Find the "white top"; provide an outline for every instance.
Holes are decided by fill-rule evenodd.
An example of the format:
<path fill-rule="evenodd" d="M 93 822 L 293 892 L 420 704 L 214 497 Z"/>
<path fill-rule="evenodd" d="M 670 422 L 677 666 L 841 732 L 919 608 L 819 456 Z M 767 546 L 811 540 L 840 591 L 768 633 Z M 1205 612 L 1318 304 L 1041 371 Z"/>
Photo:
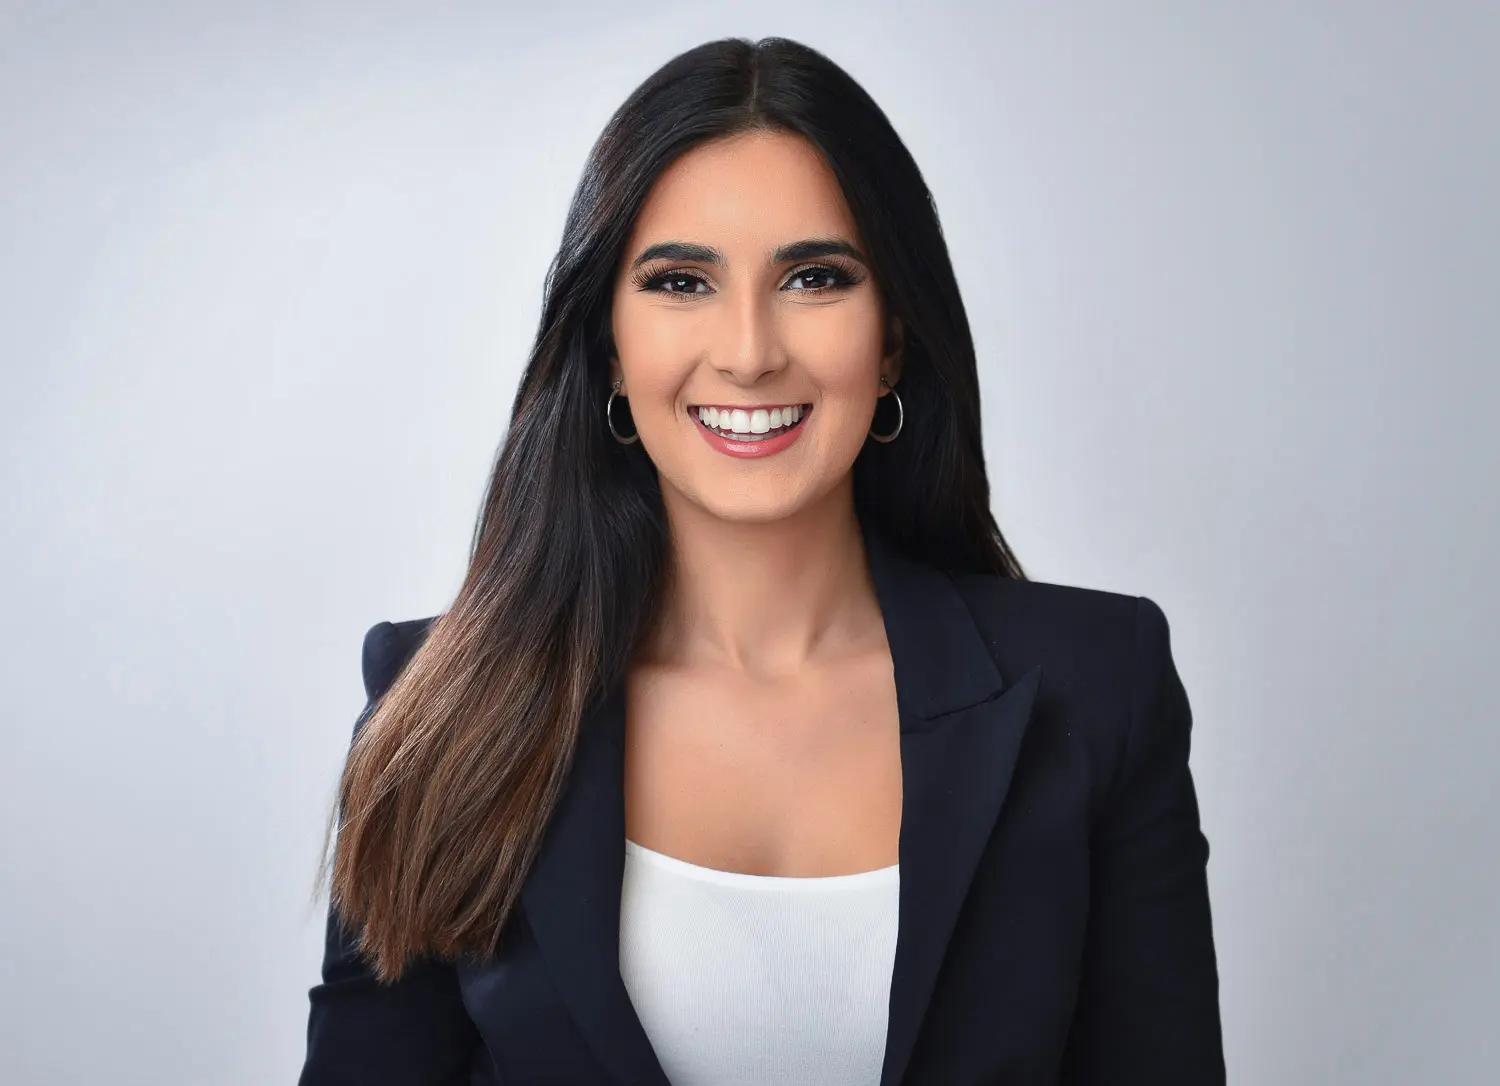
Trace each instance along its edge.
<path fill-rule="evenodd" d="M 877 1086 L 883 1064 L 891 976 L 898 928 L 899 865 L 847 875 L 803 878 L 750 875 L 703 867 L 648 849 L 627 839 L 620 919 L 620 970 L 635 1010 L 672 1086 Z"/>

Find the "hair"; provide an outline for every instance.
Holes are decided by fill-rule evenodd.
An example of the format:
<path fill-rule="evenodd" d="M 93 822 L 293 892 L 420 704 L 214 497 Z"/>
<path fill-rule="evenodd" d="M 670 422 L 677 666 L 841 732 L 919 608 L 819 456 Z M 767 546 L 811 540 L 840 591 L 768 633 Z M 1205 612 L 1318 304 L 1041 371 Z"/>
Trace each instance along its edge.
<path fill-rule="evenodd" d="M 658 175 L 684 152 L 707 141 L 758 130 L 796 134 L 818 148 L 831 166 L 858 226 L 888 313 L 904 325 L 901 394 L 905 420 L 897 443 L 867 442 L 852 467 L 856 512 L 906 555 L 947 571 L 1026 579 L 990 512 L 974 345 L 934 203 L 917 165 L 882 111 L 854 79 L 820 52 L 785 38 L 706 42 L 668 61 L 627 98 L 594 144 L 569 209 L 560 246 L 546 276 L 540 324 L 487 487 L 461 588 L 387 690 L 373 695 L 359 721 L 338 790 L 339 827 L 330 903 L 381 981 L 394 982 L 417 957 L 482 959 L 494 953 L 572 765 L 580 723 L 613 689 L 657 619 L 670 557 L 670 538 L 656 471 L 641 446 L 618 444 L 606 430 L 612 284 L 637 213 Z"/>

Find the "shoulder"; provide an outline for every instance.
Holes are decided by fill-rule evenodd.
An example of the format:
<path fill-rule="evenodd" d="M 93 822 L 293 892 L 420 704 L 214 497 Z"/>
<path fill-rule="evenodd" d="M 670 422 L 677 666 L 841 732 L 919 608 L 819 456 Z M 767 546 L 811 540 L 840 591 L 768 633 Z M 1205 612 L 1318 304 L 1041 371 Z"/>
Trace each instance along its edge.
<path fill-rule="evenodd" d="M 1065 672 L 1081 667 L 1129 670 L 1143 645 L 1148 649 L 1166 637 L 1167 619 L 1161 607 L 1146 597 L 1116 591 L 979 574 L 960 574 L 953 579 L 979 628 L 995 649 L 1027 668 L 1038 662 L 1048 670 Z"/>
<path fill-rule="evenodd" d="M 401 670 L 424 641 L 436 615 L 424 618 L 399 621 L 382 621 L 369 628 L 363 639 L 361 666 L 366 695 L 372 701 L 384 694 Z"/>
<path fill-rule="evenodd" d="M 1012 679 L 1039 665 L 1043 675 L 1037 701 L 1040 713 L 1084 741 L 1106 780 L 1117 777 L 1126 764 L 1170 734 L 1184 736 L 1191 722 L 1185 693 L 1173 660 L 1169 623 L 1163 609 L 1148 597 L 1099 589 L 982 575 L 958 575 L 954 579 L 1004 678 Z"/>

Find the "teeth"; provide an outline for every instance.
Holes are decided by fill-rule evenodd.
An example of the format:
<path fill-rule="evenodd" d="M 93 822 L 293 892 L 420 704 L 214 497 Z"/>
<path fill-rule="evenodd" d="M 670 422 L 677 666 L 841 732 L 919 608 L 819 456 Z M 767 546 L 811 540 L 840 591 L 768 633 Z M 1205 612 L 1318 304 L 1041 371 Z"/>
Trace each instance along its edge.
<path fill-rule="evenodd" d="M 701 407 L 697 409 L 698 419 L 707 426 L 722 433 L 740 435 L 763 435 L 772 430 L 791 426 L 800 421 L 802 414 L 800 404 L 770 409 L 759 408 L 747 411 L 743 409 L 721 410 L 714 407 Z"/>

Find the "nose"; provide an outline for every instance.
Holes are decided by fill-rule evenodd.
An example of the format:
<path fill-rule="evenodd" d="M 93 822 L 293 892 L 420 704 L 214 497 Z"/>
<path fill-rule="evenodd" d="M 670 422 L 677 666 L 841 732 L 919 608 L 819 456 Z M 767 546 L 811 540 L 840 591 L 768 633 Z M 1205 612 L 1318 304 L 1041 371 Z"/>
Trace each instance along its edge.
<path fill-rule="evenodd" d="M 736 385 L 748 387 L 756 384 L 785 368 L 787 361 L 786 353 L 777 327 L 772 302 L 759 291 L 747 289 L 736 292 L 736 300 L 722 308 L 723 322 L 717 342 L 714 346 L 714 364 L 719 373 Z"/>

